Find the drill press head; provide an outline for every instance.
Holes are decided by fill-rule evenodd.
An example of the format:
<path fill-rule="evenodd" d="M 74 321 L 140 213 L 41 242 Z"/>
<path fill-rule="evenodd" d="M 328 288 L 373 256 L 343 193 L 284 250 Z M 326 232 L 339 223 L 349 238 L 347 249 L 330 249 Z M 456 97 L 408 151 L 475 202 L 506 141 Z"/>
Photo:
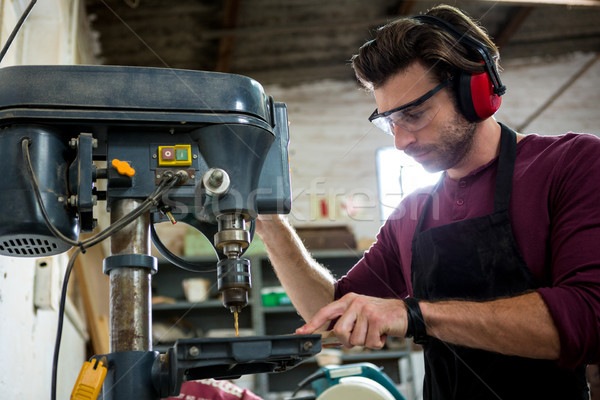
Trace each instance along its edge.
<path fill-rule="evenodd" d="M 218 290 L 222 295 L 223 305 L 232 312 L 240 312 L 242 308 L 246 306 L 248 302 L 248 292 L 251 288 L 251 278 L 250 263 L 248 259 L 241 258 L 243 251 L 247 248 L 250 243 L 250 234 L 246 228 L 246 221 L 242 215 L 230 213 L 232 214 L 223 214 L 218 217 L 218 231 L 215 235 L 214 239 L 215 247 L 221 251 L 226 257 L 218 262 L 217 267 L 217 278 Z"/>
<path fill-rule="evenodd" d="M 153 223 L 164 221 L 163 214 L 172 221 L 183 221 L 196 228 L 211 241 L 220 260 L 218 283 L 225 307 L 238 312 L 247 302 L 247 293 L 251 286 L 249 262 L 241 258 L 253 237 L 249 226 L 259 213 L 288 213 L 291 207 L 291 193 L 287 147 L 289 138 L 286 104 L 274 102 L 256 81 L 243 76 L 208 72 L 150 68 L 106 66 L 20 66 L 0 69 L 0 166 L 6 177 L 0 185 L 0 204 L 11 211 L 0 215 L 0 255 L 31 257 L 52 255 L 67 251 L 71 246 L 56 238 L 46 224 L 49 219 L 63 235 L 76 242 L 80 231 L 88 232 L 94 229 L 93 207 L 97 200 L 105 200 L 108 211 L 116 201 L 127 199 L 144 199 L 151 195 L 166 175 L 182 177 L 151 209 Z M 40 197 L 48 215 L 43 215 L 30 182 L 24 178 L 25 164 L 21 151 L 21 143 L 28 138 L 33 173 L 38 176 Z M 132 175 L 124 174 L 112 165 L 115 160 L 125 161 L 136 172 Z M 106 179 L 106 190 L 99 191 L 95 186 L 98 179 Z M 95 161 L 107 163 L 106 168 L 96 166 Z"/>
<path fill-rule="evenodd" d="M 262 199 L 265 194 L 274 199 L 273 195 L 281 192 L 281 187 L 273 186 L 265 191 L 263 181 L 276 182 L 277 178 L 267 175 L 281 169 L 280 165 L 289 165 L 287 160 L 282 164 L 281 153 L 278 149 L 272 158 L 272 151 L 279 148 L 277 135 L 273 138 L 253 128 L 233 125 L 225 127 L 218 126 L 208 127 L 194 133 L 193 137 L 210 168 L 203 176 L 196 198 L 196 210 L 199 220 L 214 221 L 216 225 L 216 232 L 205 231 L 205 236 L 212 237 L 214 246 L 218 253 L 220 260 L 217 265 L 217 287 L 222 296 L 223 305 L 232 312 L 238 312 L 248 303 L 248 292 L 251 288 L 251 273 L 249 260 L 242 258 L 252 239 L 250 225 L 258 213 L 271 209 L 276 210 L 286 206 L 281 198 L 269 204 Z M 207 228 L 205 223 L 199 230 Z M 289 169 L 284 172 L 289 174 Z"/>
<path fill-rule="evenodd" d="M 233 313 L 239 311 L 248 304 L 248 292 L 251 288 L 250 261 L 240 258 L 252 239 L 246 223 L 247 216 L 236 212 L 222 213 L 216 217 L 218 226 L 217 232 L 214 236 L 214 247 L 222 253 L 223 257 L 217 264 L 217 278 L 218 290 L 222 295 L 223 305 Z M 229 190 L 231 182 L 229 175 L 226 171 L 219 168 L 212 168 L 203 175 L 202 184 L 208 197 L 212 199 L 226 194 Z"/>

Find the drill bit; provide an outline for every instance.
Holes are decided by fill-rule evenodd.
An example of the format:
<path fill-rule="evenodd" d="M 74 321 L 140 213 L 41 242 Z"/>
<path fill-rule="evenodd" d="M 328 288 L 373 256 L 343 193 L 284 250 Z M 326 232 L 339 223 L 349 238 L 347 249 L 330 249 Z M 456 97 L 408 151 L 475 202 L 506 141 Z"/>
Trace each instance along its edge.
<path fill-rule="evenodd" d="M 238 337 L 239 335 L 239 325 L 238 316 L 238 312 L 237 310 L 232 314 L 234 314 L 234 318 L 235 336 Z"/>

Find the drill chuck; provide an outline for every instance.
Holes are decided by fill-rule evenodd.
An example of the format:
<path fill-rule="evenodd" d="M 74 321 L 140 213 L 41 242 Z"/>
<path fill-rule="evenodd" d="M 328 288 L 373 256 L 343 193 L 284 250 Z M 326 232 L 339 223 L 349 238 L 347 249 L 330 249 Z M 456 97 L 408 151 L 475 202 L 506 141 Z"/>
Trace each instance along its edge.
<path fill-rule="evenodd" d="M 219 261 L 217 265 L 217 279 L 218 289 L 222 296 L 223 305 L 232 311 L 239 311 L 248 304 L 248 292 L 251 288 L 250 260 L 242 258 L 227 258 Z"/>

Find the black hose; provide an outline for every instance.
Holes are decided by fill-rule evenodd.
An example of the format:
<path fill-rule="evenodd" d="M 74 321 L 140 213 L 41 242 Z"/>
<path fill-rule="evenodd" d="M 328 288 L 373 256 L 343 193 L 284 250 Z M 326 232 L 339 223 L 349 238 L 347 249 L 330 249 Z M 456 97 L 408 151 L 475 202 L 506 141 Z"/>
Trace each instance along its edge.
<path fill-rule="evenodd" d="M 150 228 L 151 238 L 153 243 L 156 248 L 165 259 L 176 266 L 185 270 L 193 272 L 199 272 L 203 273 L 208 272 L 214 272 L 218 269 L 216 267 L 213 263 L 197 263 L 188 261 L 181 258 L 172 253 L 162 242 L 157 233 L 154 227 L 154 224 L 150 224 Z"/>

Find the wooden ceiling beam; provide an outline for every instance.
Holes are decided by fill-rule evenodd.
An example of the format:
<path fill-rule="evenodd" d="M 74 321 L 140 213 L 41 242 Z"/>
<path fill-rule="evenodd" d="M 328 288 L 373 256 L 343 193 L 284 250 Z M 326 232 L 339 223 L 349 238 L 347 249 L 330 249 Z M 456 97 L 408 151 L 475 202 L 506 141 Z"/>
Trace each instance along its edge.
<path fill-rule="evenodd" d="M 520 0 L 480 0 L 483 1 L 492 2 L 498 4 L 503 4 L 501 3 L 528 6 L 560 5 L 568 6 L 571 7 L 600 7 L 600 0 L 532 0 L 528 1 Z"/>
<path fill-rule="evenodd" d="M 398 8 L 397 12 L 399 16 L 403 16 L 412 15 L 415 6 L 417 2 L 416 0 L 403 0 L 401 4 Z"/>
<path fill-rule="evenodd" d="M 315 24 L 305 24 L 274 26 L 250 27 L 204 31 L 199 33 L 202 40 L 206 40 L 225 37 L 226 36 L 266 36 L 274 36 L 282 34 L 299 33 L 319 33 L 325 31 L 337 30 L 360 29 L 383 25 L 391 21 L 394 17 L 386 17 L 370 20 L 360 20 L 338 21 L 334 25 L 321 23 Z"/>
<path fill-rule="evenodd" d="M 498 47 L 502 48 L 508 43 L 510 39 L 518 30 L 531 13 L 536 7 L 530 6 L 520 6 L 522 7 L 517 7 L 515 12 L 510 13 L 504 26 L 499 33 L 495 35 L 495 42 Z"/>
<path fill-rule="evenodd" d="M 234 46 L 235 42 L 235 35 L 225 35 L 220 38 L 218 52 L 217 63 L 215 70 L 219 72 L 230 72 Z M 226 0 L 224 4 L 223 29 L 226 30 L 232 30 L 236 28 L 240 11 L 240 0 Z"/>

